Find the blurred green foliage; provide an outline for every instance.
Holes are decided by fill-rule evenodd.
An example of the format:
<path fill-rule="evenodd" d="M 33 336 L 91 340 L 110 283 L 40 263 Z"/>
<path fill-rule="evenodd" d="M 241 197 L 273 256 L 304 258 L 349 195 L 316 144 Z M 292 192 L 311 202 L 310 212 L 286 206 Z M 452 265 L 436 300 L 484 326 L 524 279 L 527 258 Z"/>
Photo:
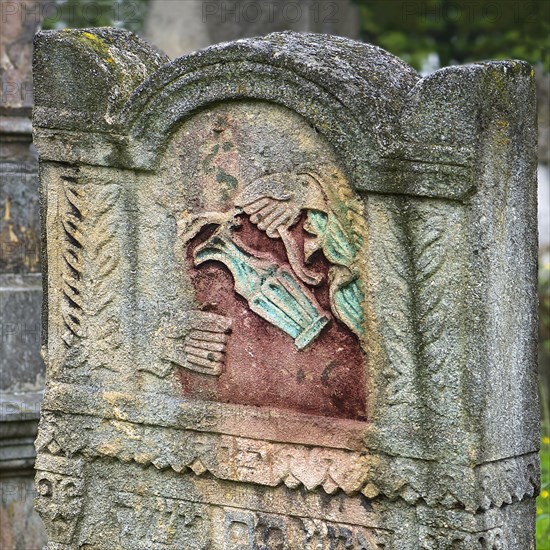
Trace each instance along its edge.
<path fill-rule="evenodd" d="M 537 550 L 550 550 L 550 422 L 543 422 L 543 432 L 540 457 L 541 463 L 541 491 L 537 501 L 537 517 L 536 528 Z"/>
<path fill-rule="evenodd" d="M 501 59 L 510 58 L 523 59 L 535 65 L 542 64 L 545 73 L 550 71 L 550 0 L 353 0 L 359 5 L 361 16 L 361 33 L 364 40 L 380 46 L 420 69 L 430 54 L 437 53 L 441 66 L 490 59 Z M 43 24 L 43 29 L 77 28 L 103 26 L 120 26 L 137 33 L 142 31 L 148 0 L 56 0 L 49 3 L 46 11 L 48 15 Z"/>
<path fill-rule="evenodd" d="M 544 72 L 550 71 L 550 0 L 353 0 L 360 6 L 362 39 L 377 45 L 400 57 L 418 69 L 422 68 L 429 55 L 435 53 L 439 56 L 440 66 L 492 59 L 523 59 L 534 65 L 542 64 Z"/>
<path fill-rule="evenodd" d="M 547 382 L 543 379 L 540 386 L 542 417 L 542 435 L 540 459 L 541 463 L 541 491 L 537 501 L 537 518 L 536 529 L 538 550 L 550 550 L 550 396 Z M 547 361 L 550 356 L 550 262 L 547 255 L 541 255 L 539 266 L 539 345 L 539 362 Z"/>
<path fill-rule="evenodd" d="M 550 261 L 541 257 L 539 264 L 540 264 L 539 271 L 539 339 L 541 346 L 541 360 L 547 360 L 550 356 Z"/>
<path fill-rule="evenodd" d="M 69 28 L 85 28 L 107 26 L 121 27 L 139 34 L 143 29 L 143 25 L 146 13 L 148 0 L 56 0 L 48 3 L 44 10 L 46 16 L 41 27 L 45 30 Z"/>

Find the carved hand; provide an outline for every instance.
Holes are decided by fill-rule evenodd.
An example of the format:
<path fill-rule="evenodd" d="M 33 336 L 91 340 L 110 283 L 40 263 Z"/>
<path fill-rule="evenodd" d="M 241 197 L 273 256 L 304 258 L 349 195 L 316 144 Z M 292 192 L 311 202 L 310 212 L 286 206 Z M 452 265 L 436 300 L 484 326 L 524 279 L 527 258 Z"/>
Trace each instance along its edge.
<path fill-rule="evenodd" d="M 250 221 L 267 234 L 271 238 L 279 238 L 279 229 L 282 228 L 286 229 L 294 224 L 300 216 L 300 207 L 293 201 L 276 199 L 269 197 L 262 197 L 243 207 L 244 212 L 250 216 Z"/>
<path fill-rule="evenodd" d="M 250 215 L 250 221 L 255 224 L 271 238 L 280 238 L 284 243 L 289 261 L 296 275 L 305 283 L 314 286 L 318 285 L 323 281 L 323 276 L 308 269 L 303 264 L 301 258 L 302 254 L 297 244 L 288 230 L 296 221 L 300 215 L 300 207 L 292 202 L 265 197 L 259 199 L 244 207 L 244 212 Z"/>
<path fill-rule="evenodd" d="M 196 372 L 217 376 L 223 372 L 226 346 L 231 330 L 231 319 L 213 313 L 200 311 L 194 311 L 168 321 L 161 326 L 162 342 L 162 354 L 164 358 L 180 366 Z"/>

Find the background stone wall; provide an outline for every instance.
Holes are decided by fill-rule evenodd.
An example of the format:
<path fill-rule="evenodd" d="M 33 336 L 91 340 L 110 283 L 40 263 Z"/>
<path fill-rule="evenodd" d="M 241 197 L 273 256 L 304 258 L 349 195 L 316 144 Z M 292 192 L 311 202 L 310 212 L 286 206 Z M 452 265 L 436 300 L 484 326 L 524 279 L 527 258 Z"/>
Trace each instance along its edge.
<path fill-rule="evenodd" d="M 40 269 L 40 234 L 37 155 L 32 143 L 30 115 L 33 103 L 31 66 L 32 58 L 32 39 L 40 23 L 40 1 L 2 2 L 0 44 L 0 78 L 2 86 L 0 100 L 0 376 L 0 548 L 34 550 L 42 547 L 46 539 L 42 522 L 33 510 L 35 450 L 34 446 L 44 383 L 44 367 L 40 354 L 40 329 L 42 290 Z"/>

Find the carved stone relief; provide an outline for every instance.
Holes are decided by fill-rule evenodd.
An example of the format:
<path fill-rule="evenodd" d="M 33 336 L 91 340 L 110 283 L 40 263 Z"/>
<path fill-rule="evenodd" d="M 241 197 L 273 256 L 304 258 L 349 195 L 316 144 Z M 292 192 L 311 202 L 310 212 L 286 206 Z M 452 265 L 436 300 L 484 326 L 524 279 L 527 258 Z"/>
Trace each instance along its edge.
<path fill-rule="evenodd" d="M 63 457 L 43 456 L 36 461 L 36 483 L 37 497 L 35 506 L 46 526 L 50 543 L 58 543 L 69 548 L 72 543 L 73 547 L 76 540 L 76 534 L 82 513 L 85 494 L 84 481 L 82 475 L 82 463 L 78 460 L 71 460 Z M 49 546 L 54 549 L 55 544 Z"/>
<path fill-rule="evenodd" d="M 534 324 L 536 261 L 534 142 L 529 119 L 535 107 L 529 67 L 513 61 L 449 68 L 425 78 L 378 48 L 333 37 L 282 34 L 217 46 L 171 63 L 124 31 L 103 29 L 40 34 L 36 41 L 35 141 L 41 154 L 47 267 L 44 352 L 49 376 L 38 440 L 37 506 L 50 532 L 50 550 L 89 549 L 369 549 L 400 550 L 529 548 L 533 538 L 534 498 L 540 487 L 537 451 Z M 65 73 L 85 75 L 78 82 L 97 81 L 97 91 L 83 96 Z"/>
<path fill-rule="evenodd" d="M 238 103 L 212 109 L 189 120 L 175 137 L 166 158 L 176 155 L 182 160 L 175 169 L 171 161 L 163 178 L 173 189 L 161 185 L 157 193 L 158 201 L 170 208 L 178 229 L 173 251 L 186 273 L 182 278 L 182 286 L 194 285 L 196 305 L 193 310 L 168 312 L 155 334 L 162 358 L 178 365 L 185 395 L 243 404 L 270 405 L 330 416 L 364 419 L 366 415 L 366 388 L 365 251 L 367 230 L 361 200 L 352 192 L 350 184 L 329 146 L 304 121 L 286 109 L 263 103 Z M 206 373 L 219 379 L 203 378 Z"/>

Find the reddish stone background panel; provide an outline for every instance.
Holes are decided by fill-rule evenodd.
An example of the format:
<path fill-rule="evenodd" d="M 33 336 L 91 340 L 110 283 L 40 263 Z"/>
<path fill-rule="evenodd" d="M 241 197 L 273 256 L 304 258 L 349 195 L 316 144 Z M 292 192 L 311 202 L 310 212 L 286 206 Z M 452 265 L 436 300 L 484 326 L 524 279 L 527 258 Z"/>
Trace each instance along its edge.
<path fill-rule="evenodd" d="M 251 311 L 246 301 L 234 292 L 232 276 L 222 263 L 209 262 L 199 267 L 193 265 L 192 253 L 195 247 L 207 237 L 203 234 L 192 241 L 187 251 L 187 266 L 195 289 L 197 302 L 201 309 L 230 317 L 233 321 L 233 330 L 226 351 L 225 370 L 219 378 L 180 369 L 180 378 L 184 395 L 188 397 L 222 402 L 288 409 L 310 414 L 366 420 L 366 393 L 365 358 L 357 338 L 341 323 L 333 317 L 317 339 L 304 350 L 296 349 L 292 338 Z M 287 263 L 285 251 L 282 241 L 272 239 L 253 226 L 246 218 L 242 218 L 242 227 L 237 231 L 238 239 L 251 248 L 272 255 L 279 265 Z M 325 311 L 330 314 L 327 282 L 313 291 Z M 327 275 L 328 263 L 320 253 L 310 267 Z M 293 228 L 292 234 L 299 244 L 303 243 L 302 221 Z"/>

